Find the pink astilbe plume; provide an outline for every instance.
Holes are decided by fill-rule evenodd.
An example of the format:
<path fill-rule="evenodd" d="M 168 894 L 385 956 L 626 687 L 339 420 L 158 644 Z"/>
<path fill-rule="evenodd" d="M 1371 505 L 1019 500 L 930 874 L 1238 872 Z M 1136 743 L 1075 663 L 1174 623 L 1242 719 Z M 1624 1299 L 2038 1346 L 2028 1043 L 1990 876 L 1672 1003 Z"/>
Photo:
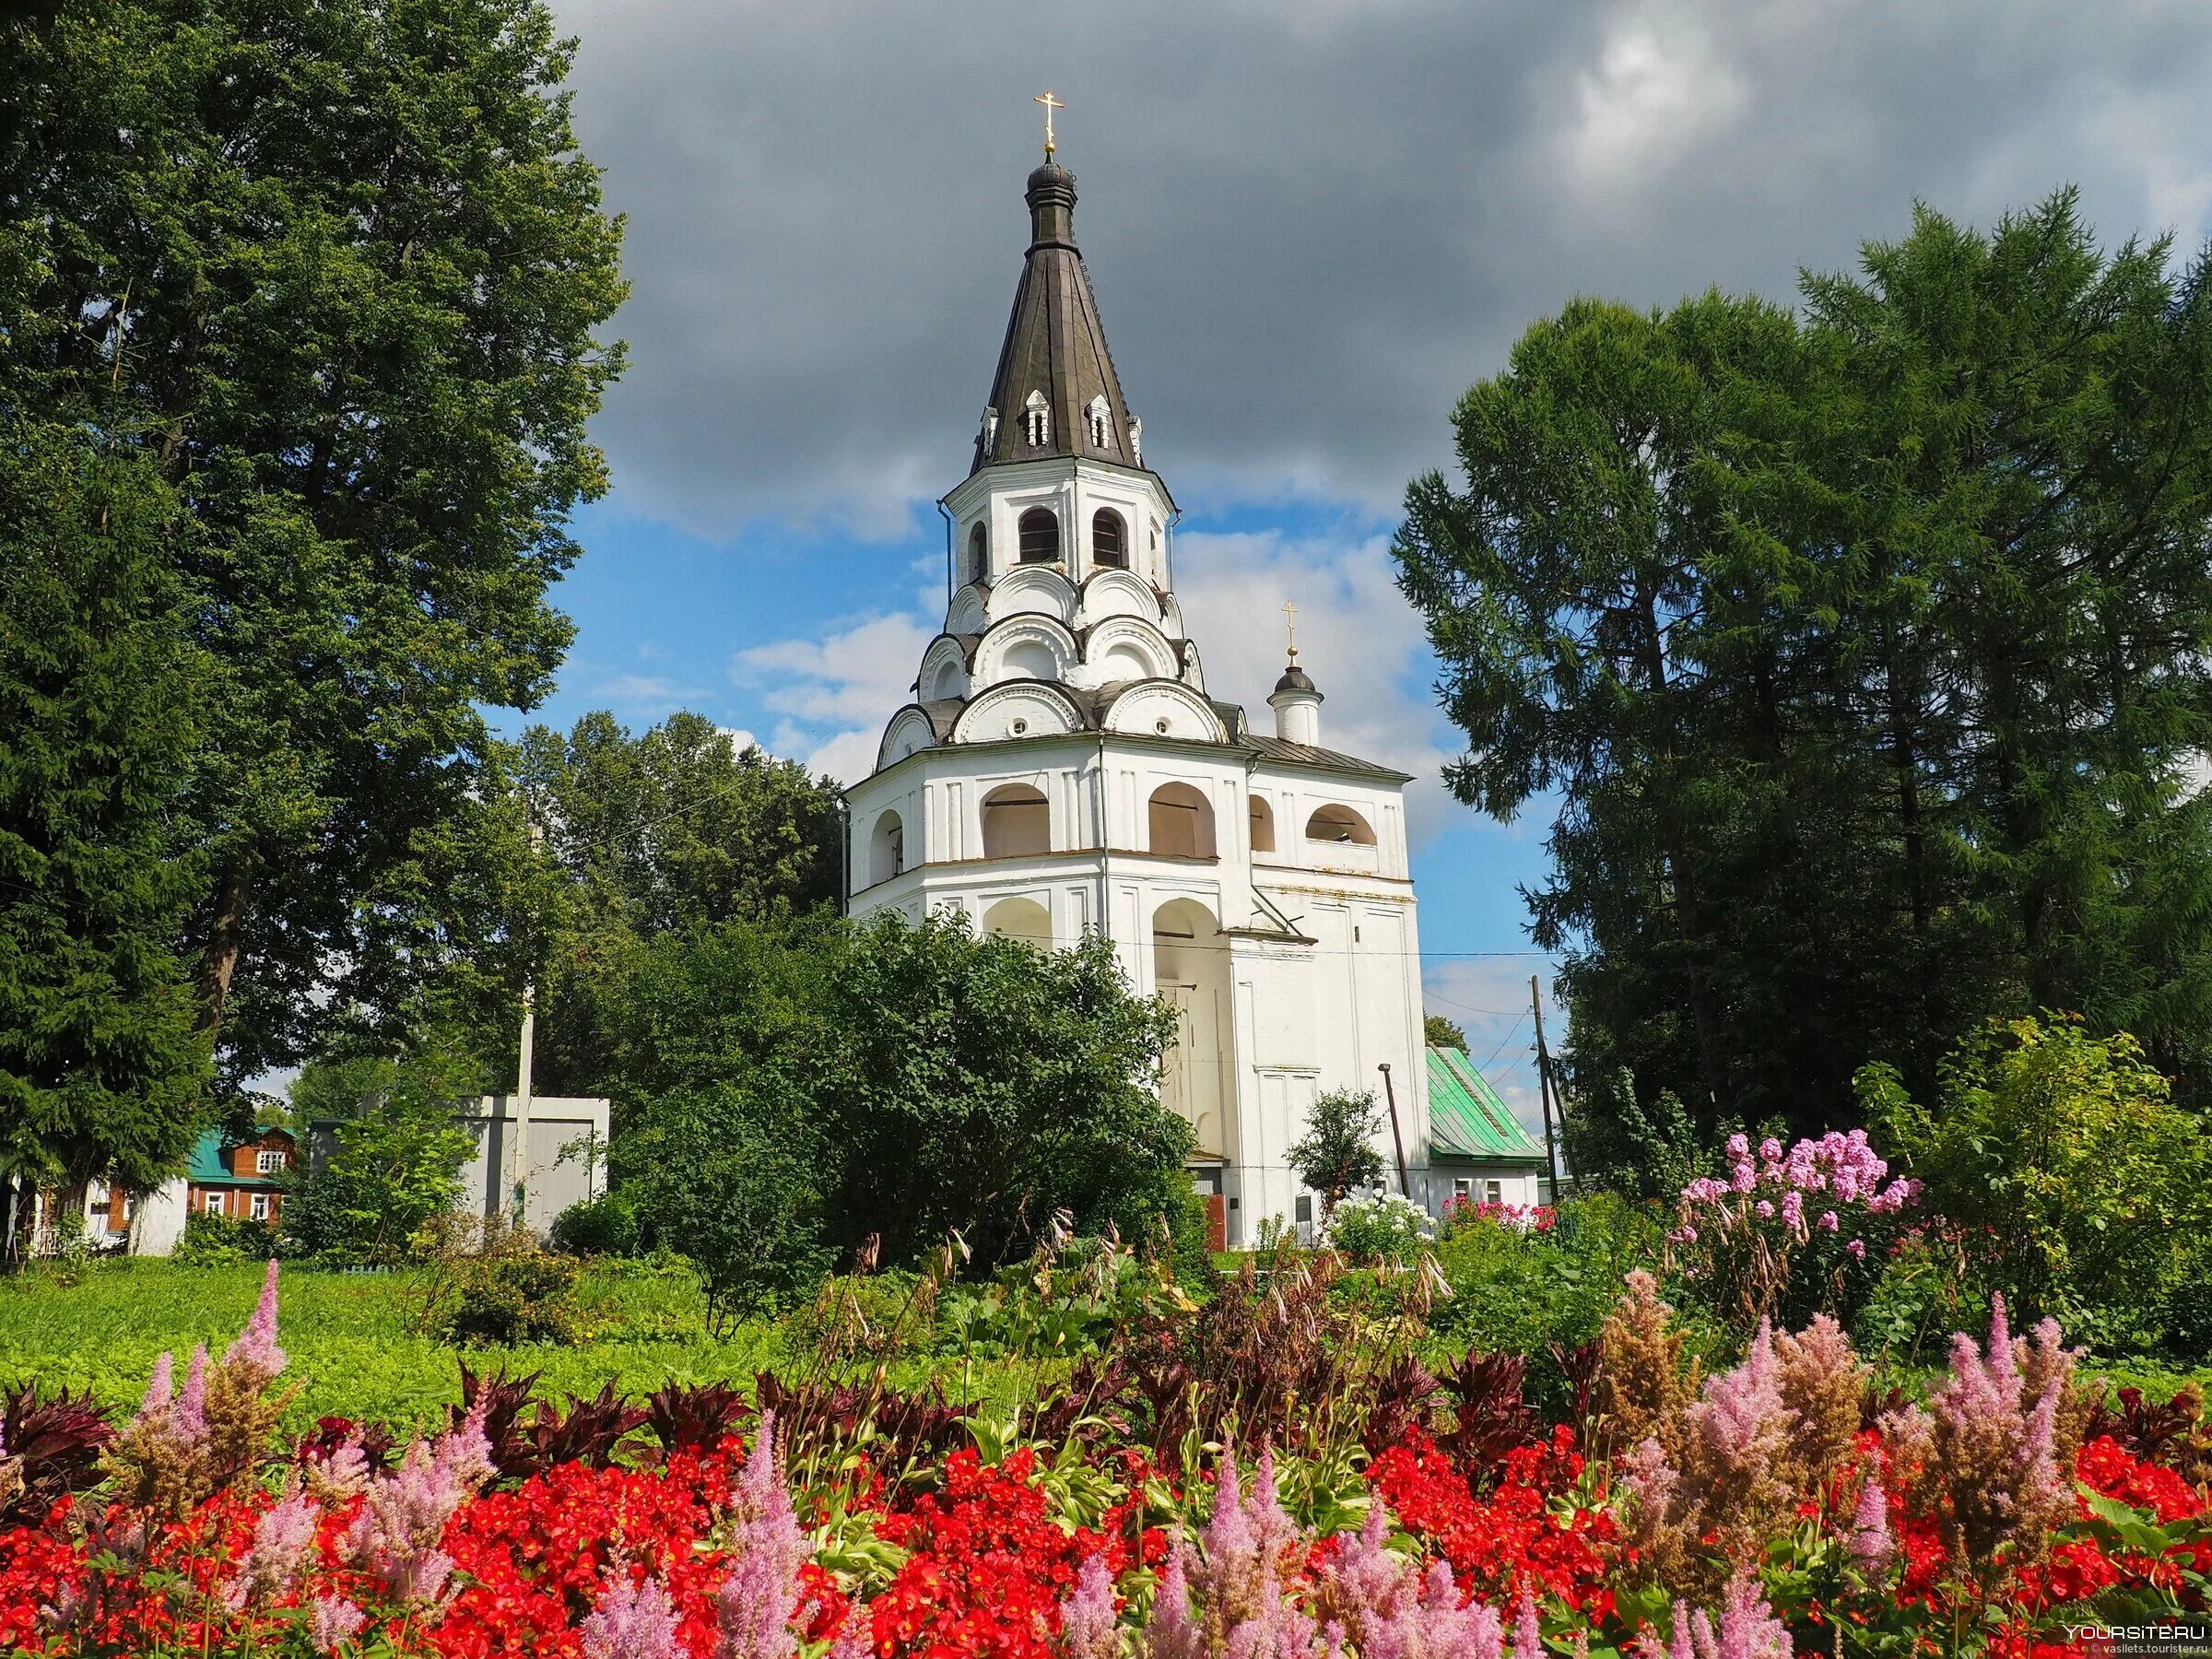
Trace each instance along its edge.
<path fill-rule="evenodd" d="M 1851 1539 L 1851 1551 L 1860 1569 L 1870 1579 L 1878 1580 L 1885 1575 L 1895 1548 L 1888 1524 L 1887 1495 L 1879 1477 L 1869 1474 L 1863 1485 L 1853 1518 Z"/>
<path fill-rule="evenodd" d="M 1081 1563 L 1074 1591 L 1061 1605 L 1063 1641 L 1066 1659 L 1114 1659 L 1120 1651 L 1116 1601 L 1112 1579 L 1102 1556 L 1094 1552 Z"/>
<path fill-rule="evenodd" d="M 1147 1659 L 1200 1659 L 1206 1651 L 1206 1637 L 1194 1617 L 1188 1580 L 1183 1564 L 1183 1550 L 1171 1549 L 1162 1569 L 1141 1648 Z"/>
<path fill-rule="evenodd" d="M 1386 1547 L 1386 1513 L 1379 1502 L 1373 1506 L 1360 1533 L 1340 1536 L 1335 1552 L 1318 1567 L 1313 1599 L 1328 1623 L 1330 1642 L 1347 1638 L 1363 1659 L 1504 1659 L 1503 1631 L 1496 1611 L 1462 1594 L 1448 1563 L 1439 1559 L 1424 1572 L 1418 1562 L 1400 1558 Z"/>
<path fill-rule="evenodd" d="M 351 1640 L 365 1625 L 368 1618 L 362 1609 L 342 1595 L 324 1595 L 312 1605 L 309 1622 L 310 1638 L 317 1654 L 335 1655 L 341 1644 Z"/>
<path fill-rule="evenodd" d="M 2044 1320 L 2030 1340 L 2012 1337 L 2000 1295 L 1993 1299 L 1991 1328 L 1985 1353 L 1963 1332 L 1952 1337 L 1949 1376 L 1929 1394 L 1930 1463 L 1958 1546 L 1977 1566 L 1989 1566 L 2006 1547 L 2033 1551 L 2069 1509 L 2073 1491 L 2060 1471 L 2072 1462 L 2058 1444 L 2059 1419 L 2077 1356 L 2065 1348 L 2055 1321 Z"/>
<path fill-rule="evenodd" d="M 273 1259 L 267 1264 L 264 1285 L 253 1313 L 237 1339 L 226 1352 L 223 1362 L 226 1367 L 251 1368 L 265 1382 L 276 1376 L 286 1366 L 286 1354 L 276 1344 L 278 1300 L 278 1263 Z"/>
<path fill-rule="evenodd" d="M 1698 1659 L 1792 1659 L 1794 1646 L 1785 1626 L 1776 1618 L 1749 1572 L 1739 1571 L 1729 1582 L 1723 1606 L 1721 1622 L 1717 1634 L 1709 1616 L 1701 1608 L 1691 1617 L 1690 1629 Z"/>
<path fill-rule="evenodd" d="M 460 1507 L 492 1474 L 480 1415 L 473 1412 L 460 1425 L 432 1441 L 413 1441 L 397 1468 L 369 1482 L 362 1507 L 347 1535 L 344 1550 L 350 1564 L 371 1572 L 394 1599 L 413 1603 L 436 1603 L 447 1589 L 454 1563 L 439 1547 L 446 1525 Z"/>
<path fill-rule="evenodd" d="M 677 1641 L 677 1612 L 666 1590 L 656 1577 L 635 1583 L 619 1568 L 612 1570 L 597 1607 L 579 1626 L 582 1659 L 682 1659 Z"/>
<path fill-rule="evenodd" d="M 1313 1618 L 1294 1605 L 1285 1593 L 1274 1559 L 1264 1563 L 1257 1595 L 1257 1606 L 1251 1615 L 1228 1626 L 1224 1651 L 1226 1659 L 1320 1659 L 1323 1651 L 1319 1629 Z"/>
<path fill-rule="evenodd" d="M 225 1592 L 226 1602 L 234 1609 L 276 1599 L 292 1593 L 313 1562 L 317 1529 L 323 1512 L 312 1496 L 294 1488 L 259 1518 L 251 1546 L 241 1559 L 237 1575 Z"/>
<path fill-rule="evenodd" d="M 159 1356 L 150 1373 L 147 1386 L 134 1421 L 142 1425 L 159 1423 L 166 1424 L 173 1404 L 173 1357 L 171 1351 L 164 1351 Z"/>
<path fill-rule="evenodd" d="M 1763 1321 L 1743 1363 L 1707 1381 L 1701 1398 L 1684 1409 L 1685 1465 L 1695 1474 L 1751 1488 L 1766 1483 L 1776 1458 L 1786 1445 L 1793 1417 L 1783 1401 L 1771 1325 Z"/>
<path fill-rule="evenodd" d="M 194 1442 L 205 1440 L 208 1429 L 206 1412 L 208 1355 L 205 1342 L 195 1346 L 188 1365 L 186 1379 L 170 1418 L 171 1426 L 179 1439 Z"/>
<path fill-rule="evenodd" d="M 1534 1595 L 1524 1590 L 1520 1599 L 1511 1655 L 1511 1659 L 1544 1659 L 1545 1653 Z"/>
<path fill-rule="evenodd" d="M 774 1412 L 763 1411 L 753 1447 L 740 1473 L 734 1495 L 740 1516 L 731 1535 L 728 1575 L 717 1594 L 718 1659 L 794 1659 L 798 1641 L 789 1626 L 801 1594 L 797 1573 L 812 1553 L 786 1490 L 776 1442 Z"/>

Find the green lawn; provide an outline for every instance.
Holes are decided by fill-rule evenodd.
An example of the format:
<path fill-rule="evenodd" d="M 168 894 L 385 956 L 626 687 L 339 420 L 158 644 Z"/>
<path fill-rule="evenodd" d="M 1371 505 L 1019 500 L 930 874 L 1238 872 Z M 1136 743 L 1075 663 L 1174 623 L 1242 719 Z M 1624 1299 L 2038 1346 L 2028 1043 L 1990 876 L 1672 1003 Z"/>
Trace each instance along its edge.
<path fill-rule="evenodd" d="M 706 1335 L 700 1293 L 688 1274 L 587 1271 L 580 1283 L 580 1340 L 574 1344 L 464 1352 L 407 1330 L 405 1308 L 415 1280 L 407 1274 L 332 1274 L 287 1265 L 281 1284 L 280 1341 L 289 1356 L 286 1380 L 300 1390 L 288 1410 L 287 1426 L 301 1430 L 324 1414 L 340 1414 L 402 1423 L 426 1419 L 459 1397 L 459 1360 L 465 1357 L 475 1369 L 543 1371 L 540 1390 L 590 1394 L 610 1380 L 626 1392 L 641 1394 L 671 1380 L 749 1379 L 783 1359 L 783 1346 L 774 1326 L 747 1324 L 724 1342 Z M 157 1353 L 175 1349 L 180 1363 L 197 1340 L 220 1352 L 251 1313 L 263 1275 L 259 1266 L 185 1267 L 153 1259 L 99 1264 L 72 1284 L 38 1270 L 0 1280 L 0 1381 L 86 1390 L 112 1406 L 135 1406 Z"/>

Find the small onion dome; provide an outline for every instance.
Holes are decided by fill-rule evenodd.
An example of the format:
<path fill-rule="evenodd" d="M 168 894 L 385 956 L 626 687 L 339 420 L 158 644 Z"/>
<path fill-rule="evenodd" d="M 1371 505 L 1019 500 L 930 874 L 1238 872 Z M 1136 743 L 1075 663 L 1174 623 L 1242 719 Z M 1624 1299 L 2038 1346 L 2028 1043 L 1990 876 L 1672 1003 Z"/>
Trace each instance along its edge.
<path fill-rule="evenodd" d="M 1288 692 L 1301 692 L 1320 696 L 1317 687 L 1302 667 L 1293 662 L 1288 665 L 1274 688 L 1274 694 L 1277 695 Z"/>
<path fill-rule="evenodd" d="M 1032 171 L 1026 182 L 1026 190 L 1032 193 L 1050 187 L 1059 187 L 1072 192 L 1076 180 L 1072 172 L 1054 162 L 1048 161 Z"/>

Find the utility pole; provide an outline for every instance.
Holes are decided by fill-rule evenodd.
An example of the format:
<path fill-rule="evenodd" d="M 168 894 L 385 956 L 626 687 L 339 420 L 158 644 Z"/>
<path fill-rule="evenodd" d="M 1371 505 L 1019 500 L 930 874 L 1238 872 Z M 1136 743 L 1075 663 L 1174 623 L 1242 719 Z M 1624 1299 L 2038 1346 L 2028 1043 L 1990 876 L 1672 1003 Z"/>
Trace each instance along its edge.
<path fill-rule="evenodd" d="M 526 1189 L 533 1085 L 535 1035 L 535 984 L 526 981 L 523 992 L 513 1156 L 512 1219 L 518 1227 L 526 1226 Z M 543 830 L 534 818 L 529 828 L 533 853 L 542 846 Z"/>
<path fill-rule="evenodd" d="M 1539 1091 L 1552 1203 L 1557 1204 L 1559 1194 L 1559 1171 L 1555 1142 L 1548 1058 L 1543 1027 L 1538 975 L 1531 974 L 1530 984 L 1539 1076 Z"/>
<path fill-rule="evenodd" d="M 1377 1065 L 1384 1082 L 1402 1194 L 1410 1201 L 1410 1190 L 1407 1168 L 1389 1064 L 1385 1062 Z"/>

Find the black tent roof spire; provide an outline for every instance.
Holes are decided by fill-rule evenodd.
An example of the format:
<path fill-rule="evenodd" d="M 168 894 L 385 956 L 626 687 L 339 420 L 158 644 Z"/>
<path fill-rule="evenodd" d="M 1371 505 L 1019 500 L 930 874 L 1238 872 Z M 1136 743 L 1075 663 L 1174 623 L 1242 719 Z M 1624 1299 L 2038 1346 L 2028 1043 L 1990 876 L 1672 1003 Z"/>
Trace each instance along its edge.
<path fill-rule="evenodd" d="M 1084 457 L 1131 466 L 1141 465 L 1140 452 L 1072 227 L 1076 178 L 1049 156 L 1028 178 L 1026 191 L 1032 233 L 977 443 L 973 469 L 1064 455 Z"/>

